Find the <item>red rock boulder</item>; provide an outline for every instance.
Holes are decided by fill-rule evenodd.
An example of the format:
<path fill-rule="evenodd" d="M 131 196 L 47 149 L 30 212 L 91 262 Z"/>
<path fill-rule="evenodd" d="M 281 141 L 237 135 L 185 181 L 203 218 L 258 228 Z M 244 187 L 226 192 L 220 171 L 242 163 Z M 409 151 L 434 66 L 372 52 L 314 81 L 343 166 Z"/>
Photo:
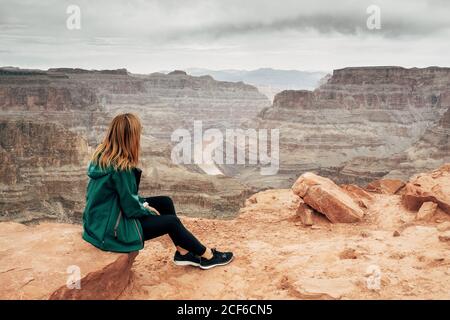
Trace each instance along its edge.
<path fill-rule="evenodd" d="M 399 190 L 405 186 L 405 182 L 402 181 L 397 179 L 379 179 L 381 180 L 377 180 L 373 181 L 366 186 L 366 190 L 370 192 L 373 192 L 383 194 L 396 194 Z"/>
<path fill-rule="evenodd" d="M 437 203 L 438 207 L 445 212 L 450 214 L 450 164 L 447 164 L 429 173 L 420 174 L 413 177 L 410 180 L 406 185 L 403 192 L 402 199 L 404 206 L 410 210 L 418 211 L 424 202 L 433 202 Z"/>
<path fill-rule="evenodd" d="M 299 177 L 292 187 L 293 192 L 302 198 L 306 204 L 323 214 L 333 223 L 347 223 L 358 222 L 363 218 L 364 212 L 348 193 L 337 185 L 332 180 L 317 175 L 310 172 L 307 172 Z"/>

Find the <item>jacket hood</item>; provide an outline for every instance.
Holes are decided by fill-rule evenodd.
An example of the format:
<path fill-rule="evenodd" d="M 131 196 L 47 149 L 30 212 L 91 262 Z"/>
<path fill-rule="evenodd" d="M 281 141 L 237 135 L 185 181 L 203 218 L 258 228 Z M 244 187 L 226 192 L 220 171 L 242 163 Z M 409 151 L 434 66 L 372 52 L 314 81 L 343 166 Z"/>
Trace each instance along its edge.
<path fill-rule="evenodd" d="M 115 170 L 111 167 L 103 169 L 96 165 L 91 162 L 89 165 L 87 175 L 92 179 L 97 179 L 105 176 L 110 174 Z"/>

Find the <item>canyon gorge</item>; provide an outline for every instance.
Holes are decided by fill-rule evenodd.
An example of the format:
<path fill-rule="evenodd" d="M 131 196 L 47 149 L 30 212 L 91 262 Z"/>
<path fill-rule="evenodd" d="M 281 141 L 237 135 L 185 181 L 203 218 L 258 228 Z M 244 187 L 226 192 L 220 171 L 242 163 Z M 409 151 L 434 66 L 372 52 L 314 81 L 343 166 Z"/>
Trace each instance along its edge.
<path fill-rule="evenodd" d="M 261 177 L 254 168 L 241 168 L 240 175 L 248 184 L 271 187 L 287 187 L 294 182 L 299 173 L 306 171 L 314 171 L 330 177 L 342 183 L 356 183 L 362 185 L 381 177 L 392 177 L 405 179 L 413 173 L 423 170 L 428 170 L 450 161 L 449 143 L 450 89 L 450 68 L 431 67 L 427 68 L 375 67 L 358 67 L 335 70 L 326 82 L 313 91 L 297 90 L 286 90 L 276 95 L 272 106 L 263 110 L 256 118 L 245 122 L 247 128 L 280 128 L 280 171 L 275 177 Z"/>
<path fill-rule="evenodd" d="M 133 74 L 125 70 L 93 70 L 55 68 L 44 71 L 6 67 L 0 69 L 0 256 L 0 299 L 384 299 L 447 299 L 450 286 L 448 249 L 450 241 L 450 68 L 355 67 L 335 70 L 313 90 L 285 90 L 275 95 L 273 103 L 255 87 L 241 82 L 217 81 L 209 76 L 192 76 L 178 70 L 167 73 Z M 141 195 L 170 195 L 183 221 L 207 245 L 235 251 L 236 259 L 230 266 L 209 271 L 172 265 L 173 247 L 167 235 L 151 241 L 139 253 L 121 254 L 100 251 L 81 240 L 81 219 L 85 201 L 87 163 L 95 147 L 101 140 L 110 120 L 120 112 L 135 112 L 142 120 L 144 130 L 141 142 Z M 171 157 L 173 132 L 180 127 L 192 132 L 194 120 L 202 120 L 203 128 L 279 129 L 279 169 L 276 175 L 260 175 L 260 165 L 215 164 L 220 174 L 210 175 L 198 164 L 175 164 Z M 68 267 L 80 267 L 81 289 L 66 286 Z"/>
<path fill-rule="evenodd" d="M 124 69 L 102 71 L 65 68 L 55 68 L 44 71 L 6 67 L 0 69 L 0 155 L 2 160 L 0 168 L 0 220 L 30 222 L 50 219 L 65 222 L 80 222 L 87 179 L 84 173 L 89 156 L 102 137 L 109 122 L 115 114 L 128 111 L 139 115 L 144 125 L 142 144 L 142 167 L 144 174 L 141 186 L 141 194 L 170 194 L 175 200 L 182 215 L 229 218 L 235 215 L 247 197 L 259 190 L 290 187 L 300 173 L 310 171 L 328 177 L 339 183 L 349 183 L 361 186 L 379 178 L 406 179 L 414 173 L 433 169 L 449 161 L 450 68 L 357 67 L 335 70 L 331 76 L 327 76 L 315 90 L 286 90 L 277 94 L 272 103 L 253 86 L 238 82 L 215 81 L 211 76 L 191 76 L 179 70 L 167 73 L 133 74 Z M 193 120 L 201 120 L 204 128 L 224 130 L 228 128 L 280 129 L 278 174 L 263 176 L 258 165 L 217 165 L 222 174 L 208 175 L 196 164 L 174 164 L 171 158 L 171 135 L 178 127 L 192 131 Z"/>
<path fill-rule="evenodd" d="M 140 193 L 149 195 L 169 194 L 178 202 L 180 213 L 226 217 L 234 214 L 253 189 L 238 181 L 225 176 L 208 176 L 194 165 L 188 166 L 175 165 L 171 159 L 171 133 L 178 128 L 192 129 L 193 120 L 201 120 L 204 127 L 224 128 L 237 126 L 243 119 L 251 118 L 270 103 L 268 99 L 253 87 L 242 83 L 219 82 L 208 76 L 193 77 L 180 70 L 165 74 L 136 75 L 128 73 L 125 69 L 97 71 L 60 68 L 46 71 L 11 68 L 1 68 L 0 73 L 0 153 L 3 160 L 0 169 L 0 219 L 27 222 L 42 219 L 56 219 L 60 221 L 80 221 L 87 182 L 85 173 L 90 154 L 101 140 L 110 120 L 119 112 L 134 112 L 141 118 L 144 128 L 142 143 L 142 167 L 144 174 Z"/>

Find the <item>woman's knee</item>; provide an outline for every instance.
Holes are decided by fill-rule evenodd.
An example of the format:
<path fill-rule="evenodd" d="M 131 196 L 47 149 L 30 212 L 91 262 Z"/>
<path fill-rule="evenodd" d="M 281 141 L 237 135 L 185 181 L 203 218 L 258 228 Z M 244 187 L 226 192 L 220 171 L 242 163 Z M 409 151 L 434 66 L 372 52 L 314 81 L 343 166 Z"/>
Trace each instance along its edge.
<path fill-rule="evenodd" d="M 161 215 L 176 215 L 174 204 L 171 198 L 167 196 L 156 196 L 152 197 L 145 198 L 145 199 L 149 204 L 152 207 L 159 211 Z"/>
<path fill-rule="evenodd" d="M 176 215 L 176 214 L 173 201 L 170 197 L 166 196 L 160 196 L 159 202 L 160 200 L 161 206 L 165 209 L 160 213 L 165 214 L 172 215 Z"/>
<path fill-rule="evenodd" d="M 178 216 L 172 215 L 166 217 L 169 219 L 167 219 L 169 227 L 171 230 L 175 230 L 179 228 L 182 224 L 182 223 Z"/>
<path fill-rule="evenodd" d="M 173 206 L 173 201 L 171 197 L 167 196 L 160 196 L 160 199 L 159 200 L 165 205 L 169 206 Z"/>

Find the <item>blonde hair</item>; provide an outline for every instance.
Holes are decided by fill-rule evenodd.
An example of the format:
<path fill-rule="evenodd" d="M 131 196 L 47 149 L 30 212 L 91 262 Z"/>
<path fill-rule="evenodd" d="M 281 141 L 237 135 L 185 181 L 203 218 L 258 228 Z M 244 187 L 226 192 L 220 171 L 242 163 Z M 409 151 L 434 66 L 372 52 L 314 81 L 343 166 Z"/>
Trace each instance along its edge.
<path fill-rule="evenodd" d="M 111 166 L 116 170 L 128 170 L 137 166 L 139 161 L 140 137 L 142 130 L 142 126 L 138 117 L 131 113 L 124 113 L 116 116 L 110 124 L 106 135 L 103 141 L 96 149 L 92 157 L 91 161 L 104 169 Z"/>

